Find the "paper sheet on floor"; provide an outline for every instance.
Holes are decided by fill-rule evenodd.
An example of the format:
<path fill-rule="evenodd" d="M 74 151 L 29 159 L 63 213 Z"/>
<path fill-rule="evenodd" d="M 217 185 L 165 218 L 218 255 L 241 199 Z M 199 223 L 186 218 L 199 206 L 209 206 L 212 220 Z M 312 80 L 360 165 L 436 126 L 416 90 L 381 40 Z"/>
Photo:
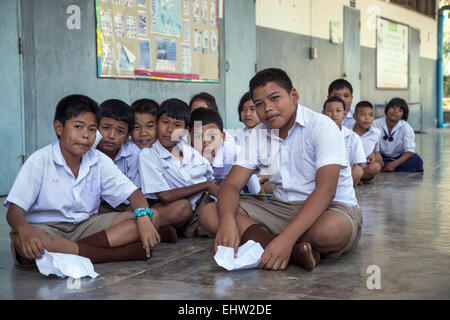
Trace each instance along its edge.
<path fill-rule="evenodd" d="M 80 256 L 71 254 L 67 254 L 50 252 L 44 249 L 44 255 L 40 259 L 36 259 L 36 263 L 40 273 L 46 276 L 50 274 L 54 274 L 61 278 L 70 277 L 77 279 L 87 276 L 90 276 L 91 278 L 95 278 L 99 275 L 94 270 L 93 264 L 91 263 L 90 259 Z"/>
<path fill-rule="evenodd" d="M 260 244 L 253 241 L 254 240 L 250 240 L 239 247 L 237 253 L 237 258 L 234 257 L 234 249 L 229 247 L 219 246 L 214 258 L 217 264 L 222 267 L 230 271 L 233 270 L 238 270 L 242 269 L 255 268 L 259 265 L 260 259 L 264 251 Z"/>

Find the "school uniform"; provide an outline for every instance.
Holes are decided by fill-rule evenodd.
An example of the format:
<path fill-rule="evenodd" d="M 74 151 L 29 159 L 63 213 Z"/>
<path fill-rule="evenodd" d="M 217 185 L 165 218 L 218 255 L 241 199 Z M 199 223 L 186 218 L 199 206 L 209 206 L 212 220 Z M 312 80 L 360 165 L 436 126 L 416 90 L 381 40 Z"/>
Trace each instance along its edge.
<path fill-rule="evenodd" d="M 114 218 L 119 213 L 113 213 L 105 215 L 97 215 L 101 197 L 105 199 L 111 206 L 115 207 L 126 200 L 137 188 L 114 164 L 112 160 L 98 150 L 91 149 L 83 155 L 77 178 L 68 166 L 61 151 L 59 140 L 33 153 L 22 166 L 3 205 L 8 209 L 12 202 L 26 211 L 25 218 L 33 227 L 41 228 L 52 235 L 75 241 L 110 227 Z"/>
<path fill-rule="evenodd" d="M 351 106 L 349 111 L 348 112 L 346 116 L 343 120 L 342 125 L 350 129 L 352 129 L 354 126 L 356 122 L 356 121 L 353 117 L 353 115 L 355 111 L 355 106 Z"/>
<path fill-rule="evenodd" d="M 340 165 L 341 169 L 335 196 L 327 209 L 340 213 L 352 224 L 352 238 L 343 250 L 327 258 L 334 258 L 349 250 L 357 243 L 361 233 L 362 213 L 356 198 L 348 159 L 346 153 L 344 138 L 336 124 L 328 117 L 298 104 L 295 123 L 284 140 L 279 138 L 274 131 L 269 129 L 262 123 L 255 127 L 249 137 L 249 142 L 256 151 L 244 156 L 238 157 L 237 165 L 250 169 L 262 174 L 269 174 L 269 181 L 274 184 L 274 196 L 271 200 L 264 202 L 253 199 L 244 199 L 240 201 L 240 205 L 251 218 L 274 234 L 280 234 L 297 214 L 301 206 L 314 190 L 316 186 L 315 181 L 316 171 L 323 166 L 334 164 Z"/>
<path fill-rule="evenodd" d="M 140 182 L 138 166 L 138 160 L 139 154 L 141 150 L 132 140 L 128 140 L 122 145 L 114 159 L 114 162 L 119 169 L 140 189 Z"/>
<path fill-rule="evenodd" d="M 239 145 L 245 145 L 245 140 L 251 131 L 246 127 L 241 129 L 236 130 L 234 136 L 235 142 Z"/>
<path fill-rule="evenodd" d="M 366 159 L 371 155 L 374 151 L 379 152 L 379 146 L 380 130 L 372 125 L 371 125 L 366 133 L 365 133 L 361 136 L 360 137 L 364 151 L 364 152 Z"/>
<path fill-rule="evenodd" d="M 138 159 L 139 153 L 141 149 L 131 140 L 128 140 L 121 146 L 118 152 L 113 161 L 115 165 L 119 168 L 119 170 L 131 180 L 137 188 L 140 188 L 140 181 L 138 169 Z M 114 208 L 107 203 L 106 201 L 102 200 L 100 204 L 99 211 L 101 213 L 107 213 L 115 211 L 124 212 L 128 208 L 129 204 L 128 199 L 118 206 Z"/>
<path fill-rule="evenodd" d="M 214 178 L 221 179 L 225 179 L 228 175 L 236 161 L 241 148 L 236 142 L 234 138 L 230 134 L 226 134 L 225 139 L 223 143 L 218 149 L 212 164 Z M 260 185 L 258 177 L 254 173 L 250 178 L 247 184 L 247 188 L 250 193 L 260 193 Z"/>
<path fill-rule="evenodd" d="M 350 164 L 356 164 L 365 163 L 366 159 L 363 147 L 360 136 L 355 133 L 351 130 L 343 126 L 341 131 L 344 137 L 348 159 Z"/>
<path fill-rule="evenodd" d="M 143 148 L 139 155 L 139 172 L 142 191 L 148 199 L 158 199 L 156 194 L 160 192 L 174 189 L 213 180 L 213 170 L 207 159 L 206 159 L 196 150 L 186 143 L 185 139 L 181 139 L 177 146 L 183 154 L 182 162 L 161 145 L 159 139 L 154 143 L 151 148 Z M 196 235 L 198 224 L 198 214 L 205 202 L 215 201 L 208 197 L 203 193 L 198 193 L 188 198 L 194 212 L 193 217 L 184 230 L 185 236 L 192 236 Z"/>
<path fill-rule="evenodd" d="M 411 152 L 415 154 L 399 166 L 397 167 L 395 171 L 402 172 L 423 172 L 423 162 L 419 155 L 415 153 L 415 134 L 413 128 L 404 120 L 399 120 L 397 124 L 392 129 L 391 133 L 389 134 L 386 121 L 386 117 L 375 119 L 372 125 L 380 130 L 379 147 L 384 163 L 393 161 L 399 158 L 404 152 Z"/>

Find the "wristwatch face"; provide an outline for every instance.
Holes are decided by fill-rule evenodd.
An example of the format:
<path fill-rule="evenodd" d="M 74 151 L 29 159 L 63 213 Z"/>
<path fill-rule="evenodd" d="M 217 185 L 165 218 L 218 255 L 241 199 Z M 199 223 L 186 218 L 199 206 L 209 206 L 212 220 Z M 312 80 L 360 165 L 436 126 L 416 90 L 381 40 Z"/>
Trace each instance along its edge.
<path fill-rule="evenodd" d="M 139 214 L 145 213 L 146 212 L 146 208 L 140 207 L 142 208 L 138 208 L 137 211 Z"/>

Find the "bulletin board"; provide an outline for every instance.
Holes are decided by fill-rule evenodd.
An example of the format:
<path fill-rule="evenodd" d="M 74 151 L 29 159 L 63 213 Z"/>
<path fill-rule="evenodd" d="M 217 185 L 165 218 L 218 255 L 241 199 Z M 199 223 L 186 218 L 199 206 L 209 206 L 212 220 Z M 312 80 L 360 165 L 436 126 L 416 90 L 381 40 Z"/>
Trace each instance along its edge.
<path fill-rule="evenodd" d="M 376 66 L 376 83 L 377 88 L 386 89 L 408 89 L 409 68 L 409 27 L 403 24 L 379 17 L 378 16 Z"/>
<path fill-rule="evenodd" d="M 148 79 L 182 81 L 219 82 L 219 6 L 222 0 L 95 0 L 96 4 L 97 69 L 98 77 L 115 78 Z"/>

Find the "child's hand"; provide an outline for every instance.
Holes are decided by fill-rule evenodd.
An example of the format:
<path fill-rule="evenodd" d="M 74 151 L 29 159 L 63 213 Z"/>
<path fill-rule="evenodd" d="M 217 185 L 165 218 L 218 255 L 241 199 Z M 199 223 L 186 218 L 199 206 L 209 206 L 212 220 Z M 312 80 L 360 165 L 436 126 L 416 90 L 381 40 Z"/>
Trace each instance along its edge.
<path fill-rule="evenodd" d="M 367 161 L 369 164 L 375 161 L 375 153 L 371 153 L 367 159 Z"/>
<path fill-rule="evenodd" d="M 383 167 L 382 171 L 389 172 L 394 172 L 397 166 L 396 166 L 394 162 L 389 162 Z"/>
<path fill-rule="evenodd" d="M 207 191 L 211 194 L 216 197 L 218 197 L 220 189 L 220 185 L 216 179 L 209 181 L 208 189 Z"/>
<path fill-rule="evenodd" d="M 17 235 L 16 235 L 19 246 L 18 250 L 21 255 L 28 259 L 39 259 L 44 253 L 44 247 L 41 240 L 38 232 L 34 230 L 30 225 L 29 225 L 19 230 Z"/>
<path fill-rule="evenodd" d="M 262 268 L 272 270 L 285 270 L 290 259 L 291 254 L 293 246 L 289 241 L 285 241 L 282 236 L 279 235 L 270 242 L 266 247 L 264 251 L 258 268 Z"/>
<path fill-rule="evenodd" d="M 160 241 L 160 236 L 155 227 L 147 216 L 137 217 L 137 224 L 139 236 L 141 241 L 143 245 L 143 248 L 146 252 L 147 257 L 150 257 L 151 253 L 151 248 L 155 247 Z"/>
<path fill-rule="evenodd" d="M 232 222 L 230 219 L 227 223 L 221 222 L 217 233 L 215 238 L 215 242 L 214 251 L 217 252 L 218 246 L 230 247 L 234 249 L 234 253 L 235 259 L 237 256 L 237 250 L 239 246 L 240 242 L 240 238 L 238 229 L 234 220 Z"/>

